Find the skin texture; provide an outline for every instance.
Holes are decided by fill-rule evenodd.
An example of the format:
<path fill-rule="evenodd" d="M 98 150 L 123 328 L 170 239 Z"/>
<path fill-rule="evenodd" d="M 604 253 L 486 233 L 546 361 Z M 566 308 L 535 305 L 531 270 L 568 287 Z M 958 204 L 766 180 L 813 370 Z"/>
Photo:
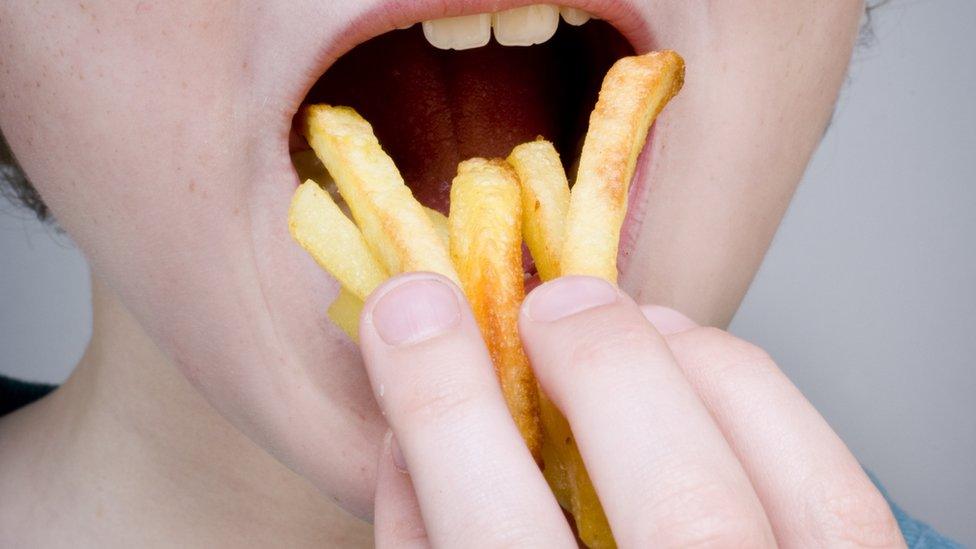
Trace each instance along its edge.
<path fill-rule="evenodd" d="M 566 415 L 619 547 L 899 547 L 905 545 L 886 502 L 839 438 L 762 351 L 715 328 L 701 328 L 678 312 L 661 307 L 641 308 L 616 286 L 595 277 L 567 276 L 545 284 L 532 291 L 521 307 L 520 332 L 541 386 Z M 455 286 L 438 275 L 417 272 L 388 281 L 367 302 L 359 329 L 365 361 L 376 396 L 392 427 L 400 457 L 390 441 L 381 458 L 377 495 L 376 538 L 378 546 L 491 547 L 523 546 L 576 547 L 568 528 L 505 411 L 502 395 L 491 383 L 487 355 L 472 314 Z"/>
<path fill-rule="evenodd" d="M 0 8 L 0 128 L 57 219 L 90 261 L 94 282 L 95 327 L 91 347 L 74 375 L 56 395 L 0 422 L 0 530 L 14 542 L 92 543 L 124 539 L 172 539 L 191 532 L 195 540 L 260 545 L 250 529 L 302 543 L 370 541 L 364 525 L 349 517 L 370 518 L 386 422 L 379 412 L 358 352 L 324 316 L 337 287 L 288 236 L 285 222 L 289 199 L 298 182 L 287 158 L 288 128 L 304 91 L 325 68 L 326 50 L 367 14 L 384 13 L 377 2 L 298 1 L 247 3 L 229 1 L 32 3 L 6 2 Z M 813 2 L 798 6 L 756 0 L 736 3 L 634 2 L 613 8 L 647 24 L 630 34 L 681 52 L 688 65 L 685 89 L 659 120 L 642 177 L 652 182 L 631 209 L 645 213 L 619 282 L 638 302 L 671 305 L 705 325 L 725 325 L 742 298 L 825 125 L 846 69 L 862 8 L 859 2 Z M 172 514 L 132 503 L 149 499 L 174 503 Z M 432 2 L 405 2 L 439 13 L 451 10 Z M 271 507 L 257 504 L 270 489 L 278 499 Z M 218 501 L 198 509 L 176 502 Z M 40 442 L 33 433 L 51 433 Z"/>

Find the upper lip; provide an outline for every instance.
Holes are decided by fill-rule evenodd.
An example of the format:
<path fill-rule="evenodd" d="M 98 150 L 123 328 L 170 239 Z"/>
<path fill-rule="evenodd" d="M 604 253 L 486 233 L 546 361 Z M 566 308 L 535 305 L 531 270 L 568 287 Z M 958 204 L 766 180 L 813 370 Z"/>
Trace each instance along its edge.
<path fill-rule="evenodd" d="M 558 2 L 540 2 L 536 0 L 473 0 L 461 2 L 454 0 L 419 0 L 413 1 L 383 0 L 371 8 L 362 12 L 342 30 L 326 43 L 308 68 L 306 74 L 312 75 L 294 97 L 293 112 L 297 112 L 301 102 L 317 79 L 340 57 L 361 43 L 381 34 L 419 22 L 448 17 L 494 12 L 540 3 L 552 3 L 562 6 L 582 9 L 614 26 L 631 44 L 635 51 L 642 52 L 651 50 L 651 36 L 647 22 L 632 0 L 562 0 Z"/>

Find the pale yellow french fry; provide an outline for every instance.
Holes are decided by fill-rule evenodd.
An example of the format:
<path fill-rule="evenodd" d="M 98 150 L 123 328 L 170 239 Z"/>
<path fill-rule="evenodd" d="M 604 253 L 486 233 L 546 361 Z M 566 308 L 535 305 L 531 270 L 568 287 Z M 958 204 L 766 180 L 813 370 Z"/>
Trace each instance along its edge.
<path fill-rule="evenodd" d="M 425 210 L 432 222 L 438 235 L 443 243 L 446 249 L 449 249 L 450 243 L 450 237 L 449 222 L 447 216 L 434 209 L 425 207 Z"/>
<path fill-rule="evenodd" d="M 535 380 L 520 341 L 517 328 L 519 309 L 524 296 L 521 244 L 521 201 L 519 183 L 513 169 L 503 160 L 472 159 L 461 163 L 452 185 L 449 221 L 451 252 L 464 290 L 483 335 L 496 370 L 504 396 L 514 420 L 533 455 L 539 458 L 541 435 L 538 414 L 538 394 Z"/>
<path fill-rule="evenodd" d="M 388 273 L 372 254 L 359 230 L 353 222 L 343 214 L 327 192 L 310 179 L 297 188 L 290 205 L 288 221 L 290 234 L 313 258 L 324 269 L 334 276 L 344 288 L 361 300 L 365 299 L 376 287 L 388 278 Z"/>
<path fill-rule="evenodd" d="M 369 124 L 351 108 L 325 105 L 312 105 L 305 110 L 304 131 L 307 140 L 334 180 L 370 248 L 391 275 L 412 271 L 429 271 L 441 274 L 456 282 L 458 278 L 449 256 L 432 222 L 421 204 L 416 201 L 390 157 L 383 151 Z"/>
<path fill-rule="evenodd" d="M 549 280 L 558 276 L 560 272 L 559 259 L 563 244 L 565 231 L 565 220 L 570 200 L 570 190 L 565 172 L 557 152 L 551 143 L 542 139 L 516 146 L 507 159 L 517 173 L 521 184 L 523 236 L 542 280 Z"/>
<path fill-rule="evenodd" d="M 638 156 L 644 144 L 649 128 L 659 112 L 682 87 L 684 75 L 684 60 L 674 51 L 662 51 L 621 59 L 614 64 L 604 79 L 597 104 L 590 117 L 589 128 L 584 143 L 577 178 L 572 190 L 561 257 L 561 273 L 597 276 L 615 283 L 617 279 L 617 259 L 620 231 L 626 213 L 628 192 Z"/>
<path fill-rule="evenodd" d="M 348 290 L 343 287 L 340 292 L 327 311 L 328 317 L 354 341 L 358 343 L 358 325 L 360 316 L 364 305 L 364 301 Z"/>

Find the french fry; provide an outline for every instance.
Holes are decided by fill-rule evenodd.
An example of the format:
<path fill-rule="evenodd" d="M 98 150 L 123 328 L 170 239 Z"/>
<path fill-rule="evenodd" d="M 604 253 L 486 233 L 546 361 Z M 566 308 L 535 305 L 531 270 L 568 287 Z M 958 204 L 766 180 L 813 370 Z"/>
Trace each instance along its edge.
<path fill-rule="evenodd" d="M 458 283 L 458 278 L 449 256 L 433 224 L 421 205 L 416 201 L 390 157 L 383 151 L 369 124 L 351 108 L 325 105 L 312 105 L 307 108 L 304 117 L 304 132 L 307 140 L 334 180 L 370 248 L 391 275 L 412 271 L 429 271 L 438 273 Z"/>
<path fill-rule="evenodd" d="M 534 237 L 552 239 L 547 243 L 534 243 L 538 249 L 562 248 L 558 256 L 543 260 L 558 264 L 560 275 L 580 274 L 600 277 L 615 283 L 617 279 L 617 258 L 620 230 L 626 213 L 628 187 L 651 123 L 667 102 L 679 91 L 683 81 L 684 61 L 674 52 L 666 51 L 619 60 L 611 69 L 604 80 L 597 105 L 591 116 L 576 182 L 571 193 L 563 240 L 556 243 L 558 230 L 540 231 Z M 542 452 L 545 476 L 560 504 L 573 514 L 581 540 L 592 549 L 616 546 L 604 512 L 587 473 L 568 422 L 551 401 L 540 390 L 540 417 L 543 428 Z M 547 257 L 532 250 L 543 281 L 554 278 L 552 269 L 543 270 L 538 257 Z M 526 212 L 527 224 L 545 225 L 541 211 Z"/>
<path fill-rule="evenodd" d="M 565 220 L 570 200 L 570 190 L 565 172 L 557 152 L 550 142 L 540 139 L 514 147 L 508 159 L 521 181 L 523 235 L 541 278 L 547 280 L 557 277 L 560 273 L 559 256 L 562 250 L 565 228 Z"/>
<path fill-rule="evenodd" d="M 450 235 L 449 222 L 447 217 L 435 209 L 424 207 L 425 211 L 433 224 L 437 233 L 444 245 L 445 249 L 449 249 L 450 243 Z"/>
<path fill-rule="evenodd" d="M 533 456 L 539 459 L 541 436 L 538 414 L 538 395 L 535 381 L 517 331 L 519 308 L 524 298 L 524 287 L 521 246 L 521 194 L 516 174 L 504 160 L 473 159 L 461 163 L 452 184 L 449 219 L 451 252 L 465 292 L 488 348 L 510 412 Z"/>
<path fill-rule="evenodd" d="M 541 281 L 549 281 L 560 275 L 560 256 L 563 244 L 565 222 L 570 196 L 568 182 L 557 152 L 548 141 L 537 140 L 515 147 L 508 159 L 520 178 L 523 213 L 523 236 L 533 256 Z M 576 447 L 569 423 L 543 391 L 539 390 L 540 421 L 543 433 L 541 449 L 544 476 L 561 506 L 573 514 L 579 536 L 590 547 L 613 547 L 613 539 L 606 519 Z"/>
<path fill-rule="evenodd" d="M 614 64 L 604 79 L 597 104 L 591 116 L 583 148 L 576 182 L 572 190 L 566 225 L 565 239 L 561 255 L 561 273 L 597 276 L 615 283 L 617 279 L 617 259 L 620 231 L 626 213 L 628 192 L 638 156 L 644 144 L 650 125 L 664 106 L 682 87 L 684 75 L 684 61 L 677 53 L 667 50 L 621 59 Z"/>
<path fill-rule="evenodd" d="M 559 504 L 573 515 L 579 538 L 591 549 L 615 548 L 616 545 L 608 522 L 577 447 L 569 423 L 555 405 L 540 390 L 540 420 L 543 426 L 542 458 L 544 465 L 543 473 Z"/>
<path fill-rule="evenodd" d="M 321 267 L 333 275 L 345 289 L 358 298 L 364 301 L 369 294 L 388 277 L 388 273 L 372 255 L 360 231 L 352 221 L 343 214 L 327 192 L 320 188 L 314 181 L 308 180 L 297 189 L 290 206 L 288 222 L 291 235 L 315 260 Z"/>
<path fill-rule="evenodd" d="M 353 341 L 358 343 L 358 325 L 360 316 L 364 305 L 364 301 L 348 290 L 342 287 L 337 297 L 330 306 L 327 312 L 328 317 Z"/>

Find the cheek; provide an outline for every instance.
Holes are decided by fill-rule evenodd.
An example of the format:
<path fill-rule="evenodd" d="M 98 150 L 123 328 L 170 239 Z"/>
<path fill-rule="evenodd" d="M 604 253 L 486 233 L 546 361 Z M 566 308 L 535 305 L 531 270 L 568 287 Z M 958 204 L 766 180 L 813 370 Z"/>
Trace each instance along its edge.
<path fill-rule="evenodd" d="M 247 148 L 246 132 L 233 127 L 239 78 L 235 72 L 242 60 L 233 28 L 219 21 L 228 10 L 218 2 L 207 11 L 192 3 L 169 6 L 152 3 L 122 2 L 65 6 L 42 5 L 33 13 L 17 13 L 13 29 L 30 34 L 31 39 L 13 46 L 12 74 L 2 82 L 11 101 L 3 107 L 3 127 L 20 146 L 16 153 L 58 220 L 85 252 L 96 271 L 108 278 L 114 290 L 124 293 L 151 317 L 157 310 L 169 315 L 177 303 L 182 304 L 214 270 L 234 271 L 247 223 L 242 190 L 247 183 L 248 167 L 230 154 Z M 41 27 L 52 32 L 35 33 Z"/>
<path fill-rule="evenodd" d="M 74 14 L 70 22 L 57 11 L 81 9 L 44 5 L 14 21 L 0 14 L 0 46 L 5 53 L 0 81 L 0 121 L 23 165 L 63 226 L 86 254 L 95 272 L 115 291 L 159 347 L 222 414 L 254 440 L 358 514 L 368 512 L 373 487 L 372 466 L 385 425 L 374 404 L 355 348 L 339 339 L 338 332 L 322 320 L 334 286 L 288 238 L 285 211 L 296 178 L 287 163 L 287 119 L 278 116 L 255 91 L 254 80 L 275 81 L 257 73 L 252 52 L 245 47 L 250 28 L 232 23 L 239 8 L 210 3 L 196 13 L 188 3 L 154 3 L 148 12 L 136 10 L 137 5 L 105 3 L 105 12 Z"/>
<path fill-rule="evenodd" d="M 724 137 L 729 148 L 739 154 L 760 151 L 769 159 L 805 159 L 822 135 L 847 68 L 863 7 L 860 2 L 812 3 L 798 5 L 775 2 L 749 2 L 745 3 L 720 3 L 714 6 L 708 16 L 706 39 L 696 50 L 702 55 L 690 67 L 689 102 L 693 101 L 708 109 L 708 114 L 697 118 L 711 123 L 710 130 Z"/>
<path fill-rule="evenodd" d="M 686 85 L 657 122 L 651 157 L 646 213 L 629 271 L 621 283 L 641 299 L 668 303 L 687 303 L 696 308 L 701 318 L 711 318 L 711 310 L 733 311 L 747 288 L 799 180 L 824 131 L 846 71 L 863 7 L 859 1 L 790 3 L 751 0 L 747 2 L 657 3 L 650 10 L 665 21 L 655 31 L 659 44 L 679 50 L 687 61 Z"/>
<path fill-rule="evenodd" d="M 83 3 L 76 6 L 40 6 L 36 12 L 14 14 L 22 20 L 11 22 L 12 29 L 31 35 L 6 46 L 12 53 L 3 82 L 6 99 L 3 109 L 4 129 L 18 146 L 17 155 L 64 227 L 91 253 L 98 254 L 106 235 L 136 232 L 151 221 L 171 227 L 183 207 L 220 194 L 223 145 L 238 146 L 225 122 L 233 114 L 233 82 L 230 67 L 236 63 L 231 31 L 198 33 L 177 22 L 182 14 L 136 8 L 149 3 L 90 6 Z M 49 28 L 52 32 L 32 33 L 33 28 Z M 184 55 L 187 51 L 205 52 L 210 55 Z"/>

